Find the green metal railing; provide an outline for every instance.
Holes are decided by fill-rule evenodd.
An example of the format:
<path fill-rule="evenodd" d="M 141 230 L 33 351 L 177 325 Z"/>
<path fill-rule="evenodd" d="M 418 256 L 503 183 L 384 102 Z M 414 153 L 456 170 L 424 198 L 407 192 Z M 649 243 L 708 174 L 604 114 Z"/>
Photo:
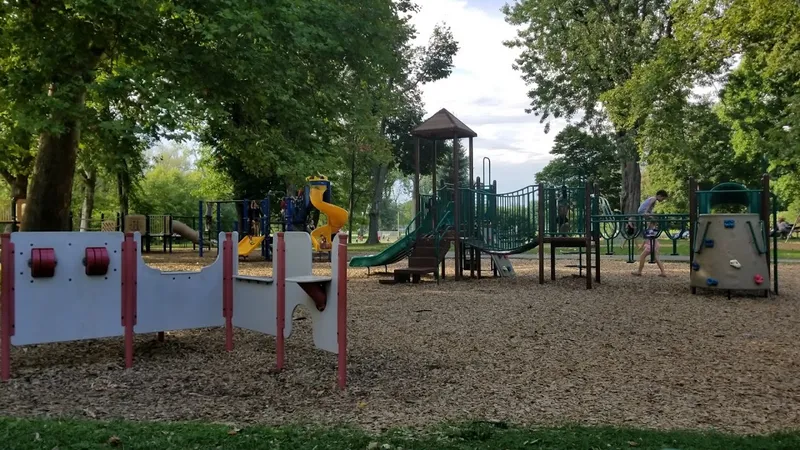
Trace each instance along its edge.
<path fill-rule="evenodd" d="M 441 218 L 433 232 L 435 243 L 435 248 L 437 260 L 437 266 L 434 275 L 438 285 L 440 281 L 440 276 L 438 262 L 440 247 L 442 240 L 452 225 L 451 207 L 453 203 L 449 203 L 446 207 L 446 210 L 444 214 Z"/>
<path fill-rule="evenodd" d="M 509 251 L 527 244 L 536 237 L 538 221 L 537 202 L 538 186 L 529 186 L 509 193 L 497 194 L 491 186 L 472 188 L 460 188 L 455 196 L 451 185 L 443 184 L 437 191 L 437 205 L 445 204 L 447 208 L 452 208 L 458 202 L 460 212 L 458 228 L 459 234 L 467 240 L 482 243 L 484 248 L 496 249 L 500 251 Z M 431 203 L 432 195 L 420 195 L 420 204 L 425 205 Z M 454 218 L 454 213 L 450 212 L 451 222 Z"/>

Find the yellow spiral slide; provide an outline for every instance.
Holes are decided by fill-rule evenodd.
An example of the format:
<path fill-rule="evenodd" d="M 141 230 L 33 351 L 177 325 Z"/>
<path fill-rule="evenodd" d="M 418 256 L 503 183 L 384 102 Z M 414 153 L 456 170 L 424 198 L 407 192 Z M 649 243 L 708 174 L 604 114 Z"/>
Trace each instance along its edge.
<path fill-rule="evenodd" d="M 347 221 L 349 216 L 347 211 L 342 208 L 326 202 L 322 199 L 327 188 L 327 177 L 307 177 L 307 179 L 310 183 L 310 200 L 313 206 L 318 209 L 321 213 L 327 216 L 327 224 L 316 228 L 311 234 L 312 247 L 314 251 L 330 251 L 332 244 L 332 240 L 335 235 Z"/>

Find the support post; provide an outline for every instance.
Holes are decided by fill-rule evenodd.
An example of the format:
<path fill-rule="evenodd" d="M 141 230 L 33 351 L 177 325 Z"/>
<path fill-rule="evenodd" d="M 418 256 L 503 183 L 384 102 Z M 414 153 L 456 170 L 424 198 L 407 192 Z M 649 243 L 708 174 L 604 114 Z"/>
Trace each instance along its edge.
<path fill-rule="evenodd" d="M 469 166 L 468 170 L 469 176 L 468 189 L 467 193 L 469 197 L 468 207 L 469 207 L 467 239 L 471 239 L 475 238 L 475 203 L 476 203 L 474 187 L 474 164 L 473 160 L 474 154 L 474 147 L 473 138 L 469 138 L 468 160 Z M 475 264 L 476 254 L 479 259 L 480 257 L 480 251 L 471 246 L 470 259 L 470 278 L 475 278 Z"/>
<path fill-rule="evenodd" d="M 761 184 L 761 210 L 760 212 L 761 220 L 765 228 L 765 238 L 766 259 L 769 277 L 777 278 L 776 268 L 777 264 L 773 265 L 771 256 L 773 251 L 777 252 L 777 248 L 773 249 L 771 248 L 769 236 L 771 230 L 769 229 L 770 223 L 770 184 L 769 175 L 765 173 L 762 177 Z"/>
<path fill-rule="evenodd" d="M 690 268 L 690 278 L 691 276 L 691 268 L 694 261 L 694 244 L 696 236 L 697 208 L 697 186 L 695 178 L 691 177 L 689 179 L 689 236 L 689 248 L 690 258 L 689 262 Z M 691 293 L 696 295 L 696 287 L 691 287 Z"/>
<path fill-rule="evenodd" d="M 220 202 L 216 202 L 216 232 L 215 236 L 219 237 L 219 235 L 222 230 L 222 224 L 221 207 L 222 203 Z M 219 254 L 221 249 L 220 248 L 220 244 L 218 241 L 217 246 L 217 254 Z"/>
<path fill-rule="evenodd" d="M 204 231 L 204 218 L 203 213 L 204 211 L 203 202 L 201 199 L 199 202 L 198 231 L 198 236 L 199 256 L 202 257 L 203 255 L 203 251 L 204 245 L 203 241 Z"/>
<path fill-rule="evenodd" d="M 277 234 L 276 282 L 277 284 L 277 310 L 276 355 L 277 359 L 276 368 L 279 372 L 283 369 L 285 356 L 284 351 L 285 340 L 284 337 L 285 324 L 286 269 L 285 240 L 283 231 Z"/>
<path fill-rule="evenodd" d="M 460 227 L 461 225 L 461 212 L 459 168 L 460 152 L 457 133 L 453 138 L 453 172 L 452 176 L 453 182 L 454 204 L 454 228 L 455 250 L 455 280 L 460 281 L 462 277 L 462 252 Z"/>
<path fill-rule="evenodd" d="M 226 350 L 230 352 L 233 350 L 233 276 L 233 241 L 232 232 L 225 233 L 225 241 L 223 246 L 223 315 L 225 319 L 226 343 Z"/>
<path fill-rule="evenodd" d="M 348 261 L 347 254 L 347 248 L 348 242 L 345 235 L 340 234 L 339 239 L 337 261 L 338 290 L 337 295 L 337 310 L 338 348 L 338 389 L 345 390 L 347 379 L 347 292 L 348 287 L 347 268 Z"/>
<path fill-rule="evenodd" d="M 15 333 L 15 315 L 14 308 L 15 300 L 14 281 L 15 277 L 14 256 L 15 249 L 10 234 L 3 234 L 0 238 L 2 242 L 2 253 L 0 257 L 2 267 L 0 283 L 0 381 L 7 381 L 10 379 L 11 343 L 11 338 Z"/>
<path fill-rule="evenodd" d="M 137 320 L 136 316 L 137 312 L 137 291 L 136 287 L 137 273 L 137 264 L 138 260 L 137 253 L 138 247 L 134 239 L 133 233 L 125 233 L 124 239 L 122 245 L 122 325 L 124 329 L 125 368 L 131 368 L 133 364 L 134 348 L 134 330 Z"/>
<path fill-rule="evenodd" d="M 544 185 L 539 182 L 538 189 L 538 203 L 537 207 L 538 213 L 538 225 L 537 223 L 539 266 L 539 284 L 544 284 Z"/>
<path fill-rule="evenodd" d="M 433 140 L 433 153 L 432 178 L 432 208 L 431 212 L 432 222 L 432 231 L 437 230 L 438 218 L 438 199 L 437 176 L 437 172 L 438 164 L 437 166 L 438 154 L 438 140 Z"/>
<path fill-rule="evenodd" d="M 592 289 L 592 262 L 591 258 L 592 254 L 592 242 L 591 219 L 591 182 L 587 180 L 584 189 L 584 233 L 586 249 L 586 289 Z"/>
<path fill-rule="evenodd" d="M 415 210 L 414 213 L 417 218 L 414 225 L 415 230 L 419 228 L 420 224 L 420 220 L 418 214 L 421 211 L 420 206 L 420 146 L 420 139 L 418 136 L 415 140 L 415 154 L 414 158 L 415 164 L 414 189 L 413 190 Z"/>
<path fill-rule="evenodd" d="M 595 247 L 595 281 L 599 284 L 601 281 L 600 265 L 601 263 L 601 245 L 600 240 L 601 236 L 600 231 L 600 223 L 593 221 L 592 225 L 596 227 L 595 228 L 593 235 Z M 593 188 L 594 196 L 592 210 L 592 214 L 600 214 L 599 207 L 599 201 L 600 195 L 598 183 L 594 183 Z"/>

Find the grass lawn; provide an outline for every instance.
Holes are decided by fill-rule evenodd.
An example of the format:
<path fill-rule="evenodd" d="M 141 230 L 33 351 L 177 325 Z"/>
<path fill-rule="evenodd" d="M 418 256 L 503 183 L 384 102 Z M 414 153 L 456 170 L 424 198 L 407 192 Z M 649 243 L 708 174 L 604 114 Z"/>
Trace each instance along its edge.
<path fill-rule="evenodd" d="M 228 426 L 197 423 L 155 423 L 76 421 L 62 421 L 47 419 L 26 419 L 0 418 L 0 440 L 3 448 L 18 450 L 38 449 L 81 450 L 118 448 L 131 450 L 244 449 L 404 449 L 408 450 L 491 449 L 573 449 L 590 450 L 621 449 L 688 450 L 692 449 L 747 450 L 800 449 L 800 432 L 791 432 L 760 436 L 736 436 L 723 434 L 682 431 L 663 432 L 602 427 L 568 427 L 528 429 L 511 427 L 503 423 L 489 423 L 481 422 L 441 426 L 421 432 L 395 430 L 374 436 L 351 428 L 320 429 L 293 427 L 257 427 L 238 429 Z"/>
<path fill-rule="evenodd" d="M 778 257 L 784 259 L 800 259 L 800 241 L 791 241 L 787 243 L 779 240 L 778 245 Z M 677 241 L 677 254 L 687 256 L 689 255 L 690 243 L 687 239 Z M 661 254 L 666 255 L 672 254 L 673 250 L 673 242 L 668 239 L 660 239 L 661 249 Z M 614 251 L 616 255 L 627 255 L 627 246 L 622 246 L 622 241 L 614 241 Z M 636 240 L 637 250 L 641 240 Z M 602 249 L 604 254 L 606 249 L 604 242 Z"/>

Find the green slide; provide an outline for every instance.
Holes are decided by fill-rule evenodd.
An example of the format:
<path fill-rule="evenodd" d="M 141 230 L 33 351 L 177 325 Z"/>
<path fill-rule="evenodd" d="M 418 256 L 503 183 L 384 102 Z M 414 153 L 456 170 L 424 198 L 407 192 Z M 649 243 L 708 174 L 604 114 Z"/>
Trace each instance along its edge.
<path fill-rule="evenodd" d="M 393 264 L 403 259 L 409 255 L 413 249 L 418 234 L 429 234 L 431 231 L 431 220 L 428 209 L 425 213 L 421 212 L 412 220 L 406 229 L 406 235 L 381 252 L 375 255 L 353 257 L 350 261 L 350 267 L 371 267 L 388 265 Z M 452 202 L 447 202 L 441 201 L 437 206 L 439 213 L 438 217 L 446 219 L 452 207 Z M 418 217 L 420 220 L 420 228 L 415 230 L 411 229 Z"/>
<path fill-rule="evenodd" d="M 350 267 L 370 267 L 388 265 L 396 263 L 409 255 L 413 249 L 413 245 L 416 239 L 416 232 L 412 232 L 397 241 L 380 253 L 375 255 L 353 257 L 349 263 Z"/>

